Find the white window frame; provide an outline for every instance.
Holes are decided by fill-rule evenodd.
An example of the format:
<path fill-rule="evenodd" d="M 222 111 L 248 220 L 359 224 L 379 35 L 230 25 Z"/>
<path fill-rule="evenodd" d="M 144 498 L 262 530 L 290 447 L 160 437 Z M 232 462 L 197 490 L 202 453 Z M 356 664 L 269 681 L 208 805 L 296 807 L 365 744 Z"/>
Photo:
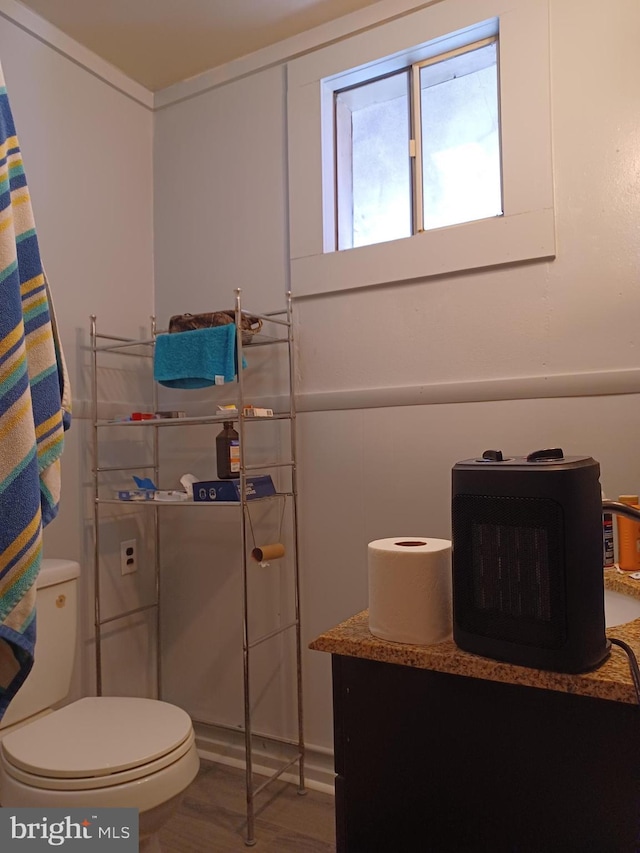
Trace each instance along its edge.
<path fill-rule="evenodd" d="M 291 61 L 288 67 L 288 138 L 291 289 L 295 297 L 397 282 L 555 256 L 555 226 L 552 170 L 548 0 L 443 0 L 439 2 Z M 422 232 L 400 240 L 335 251 L 335 194 L 333 149 L 333 91 L 406 65 L 409 60 L 425 58 L 425 46 L 434 55 L 499 31 L 501 139 L 504 215 Z M 417 34 L 425 35 L 420 47 L 415 47 Z"/>

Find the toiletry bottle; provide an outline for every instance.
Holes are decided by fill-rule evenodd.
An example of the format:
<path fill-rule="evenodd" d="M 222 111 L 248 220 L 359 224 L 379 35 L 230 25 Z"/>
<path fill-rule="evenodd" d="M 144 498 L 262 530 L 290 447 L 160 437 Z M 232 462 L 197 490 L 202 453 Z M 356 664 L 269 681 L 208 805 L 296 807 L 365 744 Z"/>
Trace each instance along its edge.
<path fill-rule="evenodd" d="M 617 520 L 618 544 L 618 564 L 621 570 L 633 572 L 640 571 L 640 523 L 618 515 Z M 638 495 L 620 495 L 619 502 L 639 508 L 638 504 L 639 500 Z"/>
<path fill-rule="evenodd" d="M 240 474 L 240 458 L 239 435 L 237 431 L 233 428 L 233 422 L 224 422 L 224 426 L 222 430 L 216 437 L 216 447 L 217 471 L 219 479 L 226 479 L 239 478 Z"/>
<path fill-rule="evenodd" d="M 605 568 L 612 567 L 615 563 L 614 548 L 613 515 L 611 512 L 603 511 L 603 564 Z M 608 500 L 604 494 L 602 494 L 602 500 Z"/>

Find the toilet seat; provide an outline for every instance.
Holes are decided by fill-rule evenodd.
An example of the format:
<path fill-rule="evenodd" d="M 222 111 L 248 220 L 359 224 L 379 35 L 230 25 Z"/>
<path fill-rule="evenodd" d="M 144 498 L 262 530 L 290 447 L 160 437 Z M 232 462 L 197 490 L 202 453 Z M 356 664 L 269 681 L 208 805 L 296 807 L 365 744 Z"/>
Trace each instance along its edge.
<path fill-rule="evenodd" d="M 2 764 L 9 775 L 31 786 L 53 790 L 80 790 L 107 787 L 124 783 L 161 770 L 178 760 L 193 748 L 195 738 L 190 717 L 181 709 L 161 701 L 126 697 L 89 697 L 77 701 L 6 736 L 1 742 Z"/>
<path fill-rule="evenodd" d="M 0 744 L 0 800 L 3 806 L 42 807 L 136 807 L 142 813 L 158 806 L 183 792 L 198 774 L 199 762 L 191 720 L 185 712 L 170 704 L 155 700 L 112 697 L 91 697 L 80 700 L 7 735 Z"/>

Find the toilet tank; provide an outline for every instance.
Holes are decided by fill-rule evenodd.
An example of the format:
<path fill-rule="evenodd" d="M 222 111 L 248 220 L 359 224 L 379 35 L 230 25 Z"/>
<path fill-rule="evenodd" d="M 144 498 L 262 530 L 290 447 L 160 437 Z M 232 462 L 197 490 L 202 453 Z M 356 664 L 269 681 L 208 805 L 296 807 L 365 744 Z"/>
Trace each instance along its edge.
<path fill-rule="evenodd" d="M 34 664 L 28 677 L 10 704 L 0 723 L 0 730 L 23 720 L 62 701 L 69 693 L 75 656 L 78 614 L 77 589 L 80 568 L 77 562 L 59 559 L 43 559 L 36 583 L 36 640 Z"/>

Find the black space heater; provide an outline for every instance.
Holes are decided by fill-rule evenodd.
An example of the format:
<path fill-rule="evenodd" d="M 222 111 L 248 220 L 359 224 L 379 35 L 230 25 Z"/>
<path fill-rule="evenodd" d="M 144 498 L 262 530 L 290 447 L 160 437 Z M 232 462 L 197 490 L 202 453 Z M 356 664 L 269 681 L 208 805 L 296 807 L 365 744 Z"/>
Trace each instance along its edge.
<path fill-rule="evenodd" d="M 453 637 L 458 646 L 466 651 L 506 662 L 553 671 L 572 673 L 593 669 L 608 656 L 610 645 L 605 635 L 603 566 L 602 505 L 599 464 L 590 457 L 564 455 L 560 448 L 536 451 L 525 457 L 504 457 L 500 450 L 485 451 L 482 457 L 458 462 L 452 470 Z"/>

